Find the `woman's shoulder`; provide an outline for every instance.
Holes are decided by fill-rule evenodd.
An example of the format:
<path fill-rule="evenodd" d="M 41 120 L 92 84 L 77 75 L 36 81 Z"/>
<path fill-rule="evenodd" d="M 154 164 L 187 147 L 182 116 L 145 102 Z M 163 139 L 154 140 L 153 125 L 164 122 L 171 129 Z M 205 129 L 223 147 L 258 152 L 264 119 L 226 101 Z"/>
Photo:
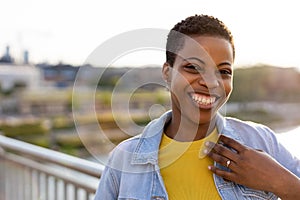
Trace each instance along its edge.
<path fill-rule="evenodd" d="M 132 159 L 132 155 L 136 147 L 139 140 L 139 136 L 135 136 L 135 137 L 130 138 L 123 141 L 116 145 L 113 149 L 109 154 L 107 164 L 106 162 L 106 166 L 114 169 L 118 169 L 118 168 L 123 166 L 126 163 Z"/>
<path fill-rule="evenodd" d="M 231 117 L 225 117 L 226 121 L 226 125 L 227 124 L 234 129 L 250 130 L 256 132 L 266 132 L 273 133 L 274 131 L 267 126 L 259 122 L 257 122 L 246 120 L 242 120 L 237 118 Z"/>
<path fill-rule="evenodd" d="M 229 128 L 231 133 L 229 134 L 237 136 L 245 145 L 246 145 L 256 149 L 260 149 L 265 151 L 273 155 L 273 150 L 276 145 L 278 142 L 275 132 L 267 126 L 263 124 L 256 122 L 250 121 L 246 121 L 239 119 L 230 117 L 226 117 L 226 123 Z"/>

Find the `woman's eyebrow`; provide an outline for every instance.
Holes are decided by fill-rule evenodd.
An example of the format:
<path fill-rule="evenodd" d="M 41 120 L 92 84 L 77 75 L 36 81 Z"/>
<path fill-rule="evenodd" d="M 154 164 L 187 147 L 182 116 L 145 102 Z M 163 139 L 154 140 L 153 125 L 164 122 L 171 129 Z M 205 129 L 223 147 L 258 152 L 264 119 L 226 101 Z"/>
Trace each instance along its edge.
<path fill-rule="evenodd" d="M 182 60 L 190 62 L 188 61 L 192 60 L 196 60 L 201 63 L 205 65 L 206 63 L 202 60 L 200 58 L 194 57 L 188 57 L 190 58 L 186 58 Z M 232 63 L 228 61 L 229 62 L 225 61 L 221 63 L 216 66 L 216 67 L 220 67 L 226 65 L 232 66 Z"/>
<path fill-rule="evenodd" d="M 206 63 L 202 60 L 196 57 L 191 57 L 183 59 L 185 61 L 193 60 L 197 60 L 199 62 L 203 64 L 204 64 Z"/>
<path fill-rule="evenodd" d="M 224 66 L 222 65 L 227 65 L 231 66 L 233 65 L 229 62 L 225 61 L 226 62 L 223 62 L 217 65 L 219 66 L 216 67 Z"/>

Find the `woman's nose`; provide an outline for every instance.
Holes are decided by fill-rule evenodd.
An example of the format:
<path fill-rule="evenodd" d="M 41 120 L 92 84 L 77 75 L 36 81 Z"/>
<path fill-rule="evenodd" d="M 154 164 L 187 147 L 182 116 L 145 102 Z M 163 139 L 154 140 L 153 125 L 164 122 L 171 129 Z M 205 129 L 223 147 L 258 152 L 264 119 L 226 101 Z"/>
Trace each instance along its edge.
<path fill-rule="evenodd" d="M 201 74 L 200 73 L 199 84 L 208 88 L 209 89 L 215 88 L 219 86 L 219 80 L 217 76 L 218 75 L 214 73 L 216 72 L 211 73 L 213 72 L 208 72 L 206 71 L 205 73 Z"/>

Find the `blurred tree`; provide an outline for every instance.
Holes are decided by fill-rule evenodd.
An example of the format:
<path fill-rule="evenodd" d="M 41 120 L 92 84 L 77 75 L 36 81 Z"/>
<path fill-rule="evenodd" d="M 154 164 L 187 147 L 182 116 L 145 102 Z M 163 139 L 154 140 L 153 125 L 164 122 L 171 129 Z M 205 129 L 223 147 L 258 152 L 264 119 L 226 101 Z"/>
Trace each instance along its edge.
<path fill-rule="evenodd" d="M 267 101 L 300 102 L 300 73 L 294 68 L 285 68 L 273 67 L 265 65 L 258 66 L 249 68 L 239 68 L 235 70 L 234 81 L 233 79 L 234 88 L 230 100 L 232 102 Z"/>

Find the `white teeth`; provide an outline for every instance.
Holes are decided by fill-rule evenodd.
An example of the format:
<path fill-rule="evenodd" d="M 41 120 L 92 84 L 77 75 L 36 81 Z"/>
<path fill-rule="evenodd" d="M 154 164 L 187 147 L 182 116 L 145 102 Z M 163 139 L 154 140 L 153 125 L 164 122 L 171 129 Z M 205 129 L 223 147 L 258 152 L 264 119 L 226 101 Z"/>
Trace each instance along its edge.
<path fill-rule="evenodd" d="M 216 101 L 216 97 L 209 97 L 201 95 L 193 94 L 192 97 L 193 100 L 199 104 L 206 105 L 212 104 Z"/>

